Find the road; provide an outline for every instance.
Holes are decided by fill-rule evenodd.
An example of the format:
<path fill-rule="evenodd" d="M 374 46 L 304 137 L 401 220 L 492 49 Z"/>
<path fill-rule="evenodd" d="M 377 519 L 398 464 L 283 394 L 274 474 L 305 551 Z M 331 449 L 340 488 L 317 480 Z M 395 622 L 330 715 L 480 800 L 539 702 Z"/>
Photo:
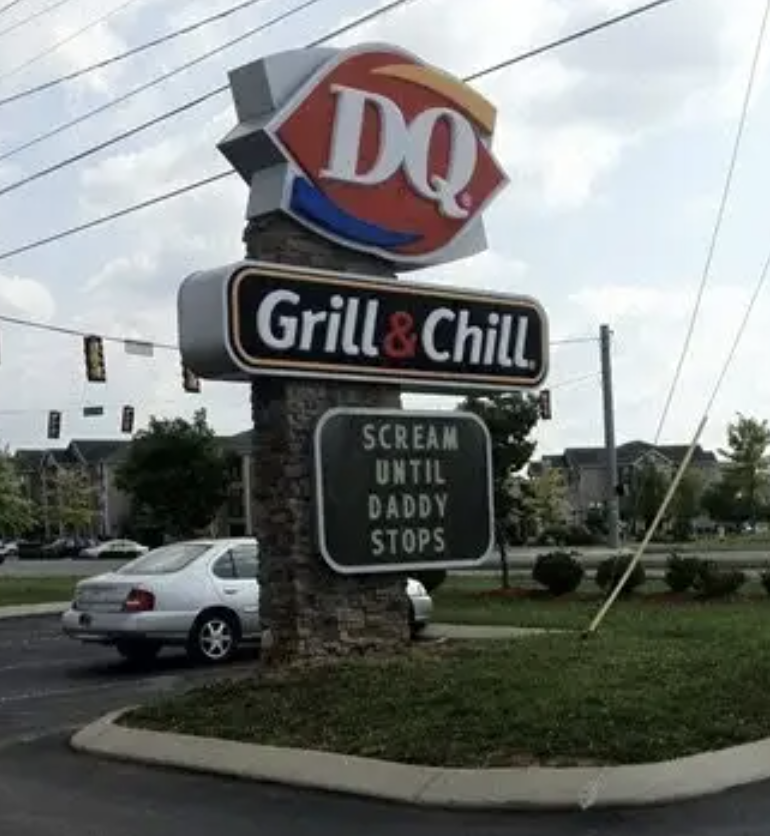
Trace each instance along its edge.
<path fill-rule="evenodd" d="M 572 836 L 654 836 L 664 833 L 680 836 L 764 836 L 770 816 L 770 783 L 685 805 L 626 812 L 588 812 L 568 814 L 479 814 L 430 811 L 264 785 L 249 784 L 102 761 L 70 751 L 65 742 L 72 729 L 107 711 L 204 680 L 214 673 L 190 667 L 182 657 L 168 656 L 147 672 L 132 672 L 108 650 L 82 647 L 60 636 L 55 617 L 0 621 L 0 833 L 12 836 L 210 836 L 214 833 L 242 836 L 325 836 L 365 832 L 370 836 Z M 249 652 L 228 671 L 235 675 L 253 675 L 257 664 Z"/>

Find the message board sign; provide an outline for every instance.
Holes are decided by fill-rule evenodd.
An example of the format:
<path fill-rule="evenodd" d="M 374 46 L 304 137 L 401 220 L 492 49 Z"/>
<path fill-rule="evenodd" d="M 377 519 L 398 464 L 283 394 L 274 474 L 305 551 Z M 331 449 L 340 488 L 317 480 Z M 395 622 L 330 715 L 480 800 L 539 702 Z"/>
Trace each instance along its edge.
<path fill-rule="evenodd" d="M 444 568 L 469 568 L 478 564 L 492 549 L 494 535 L 491 444 L 487 427 L 475 414 L 444 411 L 411 411 L 358 408 L 337 408 L 325 413 L 317 425 L 314 444 L 318 543 L 322 556 L 335 571 L 346 575 Z"/>

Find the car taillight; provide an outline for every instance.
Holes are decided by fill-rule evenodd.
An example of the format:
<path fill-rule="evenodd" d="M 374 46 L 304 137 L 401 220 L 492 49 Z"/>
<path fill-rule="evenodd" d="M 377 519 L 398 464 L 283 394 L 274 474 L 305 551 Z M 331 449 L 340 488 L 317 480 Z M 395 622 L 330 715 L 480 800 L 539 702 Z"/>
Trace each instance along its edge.
<path fill-rule="evenodd" d="M 135 588 L 129 592 L 123 606 L 124 611 L 131 612 L 144 612 L 153 610 L 155 603 L 155 596 L 147 590 Z"/>

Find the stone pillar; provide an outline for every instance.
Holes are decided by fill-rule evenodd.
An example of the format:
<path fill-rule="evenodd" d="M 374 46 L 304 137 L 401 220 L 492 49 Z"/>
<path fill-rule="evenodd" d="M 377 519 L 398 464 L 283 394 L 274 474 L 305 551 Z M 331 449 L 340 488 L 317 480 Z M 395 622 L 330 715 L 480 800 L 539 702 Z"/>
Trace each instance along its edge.
<path fill-rule="evenodd" d="M 268 664 L 282 664 L 396 649 L 409 642 L 408 607 L 404 576 L 390 575 L 345 577 L 331 571 L 315 547 L 315 507 L 313 491 L 312 448 L 314 430 L 319 419 L 330 408 L 343 405 L 401 408 L 398 388 L 330 381 L 296 381 L 286 378 L 256 378 L 251 387 L 253 430 L 253 481 L 252 486 L 254 531 L 260 542 L 261 619 L 266 628 L 263 634 L 263 661 Z M 310 233 L 286 216 L 276 213 L 249 222 L 243 235 L 248 258 L 338 271 L 357 272 L 391 278 L 395 276 L 384 261 L 345 250 Z"/>

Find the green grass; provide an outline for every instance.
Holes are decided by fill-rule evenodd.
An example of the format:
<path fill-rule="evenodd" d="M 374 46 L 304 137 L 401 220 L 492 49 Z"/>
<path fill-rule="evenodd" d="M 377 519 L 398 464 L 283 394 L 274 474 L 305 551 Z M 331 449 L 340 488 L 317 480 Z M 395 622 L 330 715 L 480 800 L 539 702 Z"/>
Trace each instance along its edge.
<path fill-rule="evenodd" d="M 72 598 L 74 587 L 80 577 L 35 577 L 29 578 L 0 576 L 0 606 L 19 605 L 66 601 Z"/>
<path fill-rule="evenodd" d="M 275 679 L 252 679 L 219 683 L 146 706 L 125 719 L 131 725 L 266 744 L 326 750 L 420 764 L 477 767 L 535 764 L 606 764 L 654 761 L 737 744 L 770 735 L 770 656 L 766 647 L 770 625 L 770 597 L 731 602 L 668 604 L 650 599 L 620 601 L 598 634 L 585 641 L 576 633 L 553 634 L 508 641 L 420 645 L 403 656 L 387 660 L 361 660 Z M 436 619 L 472 622 L 584 628 L 597 608 L 596 601 L 492 600 L 478 597 L 479 578 L 458 585 L 456 581 L 438 593 Z"/>

